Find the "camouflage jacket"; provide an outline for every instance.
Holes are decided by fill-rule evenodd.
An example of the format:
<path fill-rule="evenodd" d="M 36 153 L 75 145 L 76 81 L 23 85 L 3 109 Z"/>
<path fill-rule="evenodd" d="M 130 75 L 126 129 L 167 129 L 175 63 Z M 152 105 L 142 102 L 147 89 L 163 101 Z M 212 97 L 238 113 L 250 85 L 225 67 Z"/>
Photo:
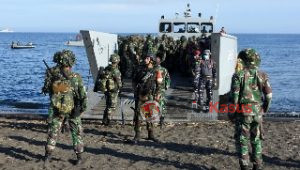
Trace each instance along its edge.
<path fill-rule="evenodd" d="M 87 94 L 86 89 L 84 85 L 83 81 L 79 73 L 73 73 L 70 75 L 70 79 L 72 83 L 72 87 L 74 88 L 74 97 L 75 103 L 77 100 L 77 104 L 79 104 L 81 109 L 80 112 L 84 112 L 86 110 L 87 106 Z"/>
<path fill-rule="evenodd" d="M 154 68 L 150 68 L 150 69 L 144 64 L 140 65 L 139 65 L 135 71 L 134 70 L 132 82 L 134 90 L 140 95 L 143 96 L 152 96 L 151 99 L 154 95 L 154 93 L 156 88 L 155 77 Z"/>
<path fill-rule="evenodd" d="M 55 82 L 59 80 L 69 80 L 71 85 L 71 89 L 73 98 L 73 102 L 77 105 L 79 104 L 81 109 L 81 112 L 85 111 L 87 107 L 87 94 L 81 76 L 77 73 L 76 73 L 69 71 L 62 73 L 63 72 L 59 66 L 55 66 L 46 71 L 45 81 L 44 82 L 44 86 L 42 89 L 43 93 L 48 93 L 52 102 L 52 99 L 55 94 L 54 87 L 53 88 L 54 82 Z"/>
<path fill-rule="evenodd" d="M 170 76 L 166 68 L 162 67 L 161 65 L 157 65 L 154 69 L 155 75 L 156 87 L 155 94 L 156 96 L 162 92 L 166 92 L 164 91 L 167 90 L 170 86 L 171 81 Z"/>
<path fill-rule="evenodd" d="M 263 112 L 267 112 L 269 109 L 271 101 L 272 95 L 272 90 L 269 81 L 269 79 L 266 73 L 258 71 L 257 69 L 245 69 L 240 71 L 239 71 L 234 75 L 232 85 L 233 99 L 233 103 L 236 104 L 250 104 L 255 105 L 259 107 L 258 109 L 263 108 Z M 254 110 L 252 111 L 257 113 L 262 112 L 261 110 L 260 110 Z"/>
<path fill-rule="evenodd" d="M 208 76 L 212 76 L 215 79 L 217 76 L 216 68 L 216 64 L 212 59 L 208 60 L 199 59 L 201 60 L 196 60 L 195 62 L 194 71 L 193 71 L 195 75 L 198 75 L 200 77 Z"/>

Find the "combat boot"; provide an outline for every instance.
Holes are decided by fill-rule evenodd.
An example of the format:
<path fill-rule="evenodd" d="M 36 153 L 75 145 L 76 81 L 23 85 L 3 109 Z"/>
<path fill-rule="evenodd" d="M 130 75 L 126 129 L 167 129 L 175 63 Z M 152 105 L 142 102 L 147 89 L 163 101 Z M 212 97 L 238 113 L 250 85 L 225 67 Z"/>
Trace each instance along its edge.
<path fill-rule="evenodd" d="M 75 165 L 78 165 L 82 163 L 82 153 L 77 153 L 76 155 L 77 157 L 77 161 L 76 159 Z"/>
<path fill-rule="evenodd" d="M 263 169 L 262 166 L 254 164 L 252 170 L 262 170 Z"/>
<path fill-rule="evenodd" d="M 51 152 L 47 151 L 46 152 L 44 158 L 44 165 L 48 165 L 46 164 L 50 163 L 52 153 L 51 155 Z"/>
<path fill-rule="evenodd" d="M 240 165 L 241 170 L 251 170 L 250 166 L 242 165 Z"/>
<path fill-rule="evenodd" d="M 261 160 L 255 160 L 255 163 L 254 161 L 252 170 L 262 170 L 263 168 L 263 164 Z"/>
<path fill-rule="evenodd" d="M 110 120 L 107 118 L 105 119 L 103 119 L 102 124 L 102 125 L 107 126 L 111 125 L 110 124 Z"/>
<path fill-rule="evenodd" d="M 148 133 L 148 140 L 152 140 L 154 142 L 160 142 L 154 137 L 153 130 L 149 130 Z"/>
<path fill-rule="evenodd" d="M 135 136 L 133 140 L 134 143 L 137 144 L 141 138 L 140 133 L 139 131 L 136 131 Z"/>

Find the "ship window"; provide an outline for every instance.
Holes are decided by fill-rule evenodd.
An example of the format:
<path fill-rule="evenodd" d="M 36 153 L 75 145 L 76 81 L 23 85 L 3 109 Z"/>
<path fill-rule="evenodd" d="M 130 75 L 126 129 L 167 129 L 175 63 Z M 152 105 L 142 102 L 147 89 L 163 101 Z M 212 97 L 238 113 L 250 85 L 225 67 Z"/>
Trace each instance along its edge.
<path fill-rule="evenodd" d="M 201 32 L 204 33 L 212 33 L 213 31 L 213 24 L 211 23 L 202 23 L 201 26 Z"/>
<path fill-rule="evenodd" d="M 185 33 L 185 23 L 174 23 L 174 33 Z"/>
<path fill-rule="evenodd" d="M 199 23 L 188 23 L 187 26 L 187 32 L 190 33 L 199 33 L 200 31 L 200 27 Z"/>
<path fill-rule="evenodd" d="M 171 31 L 171 23 L 160 23 L 160 32 L 165 33 L 170 33 Z"/>

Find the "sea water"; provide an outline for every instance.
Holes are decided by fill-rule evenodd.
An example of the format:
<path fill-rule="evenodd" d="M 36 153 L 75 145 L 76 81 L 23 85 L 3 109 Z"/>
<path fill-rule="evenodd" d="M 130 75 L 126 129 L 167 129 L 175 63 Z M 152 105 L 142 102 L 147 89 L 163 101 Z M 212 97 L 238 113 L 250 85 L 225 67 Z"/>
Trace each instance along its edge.
<path fill-rule="evenodd" d="M 75 38 L 76 33 L 0 33 L 0 112 L 12 112 L 47 113 L 47 109 L 49 102 L 49 97 L 42 94 L 41 89 L 43 85 L 45 71 L 46 67 L 43 63 L 43 58 L 48 63 L 50 67 L 55 65 L 52 61 L 53 54 L 58 50 L 69 49 L 75 53 L 77 60 L 74 70 L 82 75 L 85 85 L 90 87 L 94 84 L 91 76 L 85 50 L 83 47 L 75 47 L 65 46 L 64 43 Z M 249 48 L 255 48 L 260 54 L 262 58 L 261 69 L 269 74 L 270 80 L 273 90 L 273 98 L 270 112 L 300 112 L 300 71 L 299 67 L 300 63 L 300 35 L 282 34 L 235 34 L 238 38 L 238 49 Z M 26 49 L 18 50 L 10 48 L 12 41 L 24 43 L 32 42 L 37 47 L 32 49 Z"/>

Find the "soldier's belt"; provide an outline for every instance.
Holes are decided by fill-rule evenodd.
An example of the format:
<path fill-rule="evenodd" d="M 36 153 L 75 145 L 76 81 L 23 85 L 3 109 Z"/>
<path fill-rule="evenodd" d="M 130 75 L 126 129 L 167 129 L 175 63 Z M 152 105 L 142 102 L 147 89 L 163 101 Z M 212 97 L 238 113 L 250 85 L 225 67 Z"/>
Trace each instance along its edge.
<path fill-rule="evenodd" d="M 208 75 L 206 76 L 201 76 L 201 78 L 212 78 L 212 76 Z"/>

